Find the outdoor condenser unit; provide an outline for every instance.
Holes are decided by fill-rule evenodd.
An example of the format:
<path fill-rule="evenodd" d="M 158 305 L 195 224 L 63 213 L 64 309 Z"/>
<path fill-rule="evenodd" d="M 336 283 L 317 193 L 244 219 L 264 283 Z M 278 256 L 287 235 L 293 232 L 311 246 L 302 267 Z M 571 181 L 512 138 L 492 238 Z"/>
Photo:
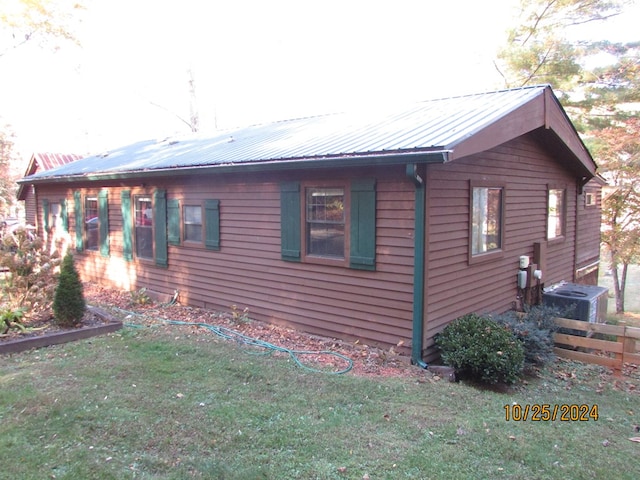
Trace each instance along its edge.
<path fill-rule="evenodd" d="M 561 309 L 575 306 L 574 311 L 567 314 L 567 318 L 585 321 L 592 323 L 603 323 L 606 319 L 608 299 L 608 289 L 604 287 L 588 285 L 570 284 L 564 284 L 560 286 L 543 293 L 543 304 L 557 307 Z"/>

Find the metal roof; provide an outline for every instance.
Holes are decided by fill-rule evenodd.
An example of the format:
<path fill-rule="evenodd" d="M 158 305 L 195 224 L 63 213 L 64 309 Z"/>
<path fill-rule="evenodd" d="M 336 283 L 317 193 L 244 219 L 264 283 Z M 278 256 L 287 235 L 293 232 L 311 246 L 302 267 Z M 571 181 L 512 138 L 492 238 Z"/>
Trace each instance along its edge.
<path fill-rule="evenodd" d="M 113 175 L 169 169 L 209 167 L 291 161 L 313 162 L 322 159 L 376 157 L 395 154 L 445 152 L 512 111 L 544 93 L 548 86 L 529 87 L 419 102 L 411 105 L 387 110 L 325 115 L 277 122 L 215 132 L 211 134 L 195 134 L 161 140 L 143 141 L 94 156 L 90 156 L 48 171 L 39 171 L 21 181 L 44 179 Z"/>
<path fill-rule="evenodd" d="M 25 174 L 25 176 L 29 176 L 39 171 L 47 171 L 78 160 L 82 158 L 82 155 L 61 153 L 43 153 L 34 153 L 30 158 Z M 17 196 L 18 200 L 25 200 L 26 194 L 22 185 L 20 185 L 18 189 Z"/>

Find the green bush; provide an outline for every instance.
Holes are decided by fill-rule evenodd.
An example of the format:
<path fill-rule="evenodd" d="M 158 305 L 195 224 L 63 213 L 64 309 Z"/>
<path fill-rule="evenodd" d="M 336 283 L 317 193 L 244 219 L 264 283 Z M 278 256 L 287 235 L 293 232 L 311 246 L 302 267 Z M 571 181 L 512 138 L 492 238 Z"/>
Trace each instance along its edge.
<path fill-rule="evenodd" d="M 55 292 L 53 306 L 55 322 L 59 325 L 67 327 L 73 326 L 81 320 L 86 309 L 86 305 L 83 293 L 83 288 L 77 271 L 75 267 L 73 257 L 71 253 L 67 253 L 62 262 L 58 285 Z"/>
<path fill-rule="evenodd" d="M 493 317 L 495 321 L 504 326 L 521 342 L 524 348 L 524 370 L 530 373 L 555 359 L 554 349 L 554 332 L 558 330 L 554 319 L 565 315 L 566 313 L 556 307 L 541 305 L 528 307 L 524 312 L 510 311 Z"/>
<path fill-rule="evenodd" d="M 511 332 L 490 318 L 479 316 L 475 314 L 469 314 L 455 320 L 446 327 L 435 339 L 436 344 L 441 351 L 441 356 L 444 363 L 455 368 L 458 375 L 471 378 L 488 384 L 505 383 L 510 384 L 517 381 L 522 372 L 524 359 L 524 350 L 522 345 Z"/>

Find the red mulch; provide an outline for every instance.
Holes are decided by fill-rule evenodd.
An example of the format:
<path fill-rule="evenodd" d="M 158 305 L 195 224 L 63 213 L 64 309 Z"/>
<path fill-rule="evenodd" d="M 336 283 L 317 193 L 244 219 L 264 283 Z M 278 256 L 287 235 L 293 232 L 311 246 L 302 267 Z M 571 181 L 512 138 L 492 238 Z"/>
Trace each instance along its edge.
<path fill-rule="evenodd" d="M 235 331 L 247 337 L 291 350 L 309 352 L 335 352 L 348 358 L 354 363 L 349 373 L 361 376 L 411 377 L 418 379 L 437 381 L 437 377 L 416 366 L 411 365 L 408 357 L 397 353 L 393 349 L 385 350 L 358 343 L 350 343 L 335 339 L 306 334 L 289 328 L 261 322 L 254 320 L 242 321 L 234 320 L 231 312 L 217 312 L 205 309 L 174 304 L 169 306 L 154 302 L 144 305 L 135 302 L 131 293 L 103 287 L 94 283 L 84 283 L 84 292 L 87 303 L 106 309 L 112 309 L 124 323 L 161 324 L 163 320 L 207 324 L 221 327 Z M 305 354 L 297 357 L 306 365 L 325 371 L 341 371 L 348 367 L 347 361 L 332 355 L 320 354 Z M 165 328 L 180 328 L 189 329 L 189 335 L 216 335 L 206 328 L 194 326 L 181 326 L 169 325 Z M 129 311 L 131 316 L 125 319 Z"/>

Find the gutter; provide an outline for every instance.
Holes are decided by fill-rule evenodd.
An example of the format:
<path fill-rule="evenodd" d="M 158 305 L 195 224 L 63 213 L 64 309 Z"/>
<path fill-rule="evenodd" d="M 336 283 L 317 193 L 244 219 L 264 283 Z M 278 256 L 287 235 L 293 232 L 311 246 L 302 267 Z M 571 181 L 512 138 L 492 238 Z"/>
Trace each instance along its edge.
<path fill-rule="evenodd" d="M 423 330 L 424 324 L 423 320 L 424 304 L 425 253 L 425 208 L 426 188 L 423 179 L 417 174 L 417 164 L 414 163 L 406 165 L 406 175 L 411 180 L 415 187 L 415 199 L 414 210 L 415 214 L 414 237 L 414 268 L 413 291 L 413 307 L 412 340 L 411 363 L 420 367 L 426 369 L 429 365 L 422 360 L 423 340 Z"/>
<path fill-rule="evenodd" d="M 409 156 L 415 164 L 428 163 L 444 163 L 449 161 L 450 151 L 439 149 L 430 151 L 413 151 L 382 153 L 371 155 L 354 155 L 308 159 L 293 159 L 289 160 L 279 159 L 264 161 L 214 164 L 184 167 L 176 166 L 154 169 L 126 170 L 119 172 L 83 173 L 54 176 L 44 176 L 33 178 L 25 177 L 17 181 L 18 184 L 31 184 L 72 183 L 138 179 L 148 179 L 152 177 L 170 177 L 192 175 L 201 175 L 217 171 L 224 173 L 272 171 L 281 171 L 304 168 L 338 168 L 393 165 L 406 162 Z"/>

